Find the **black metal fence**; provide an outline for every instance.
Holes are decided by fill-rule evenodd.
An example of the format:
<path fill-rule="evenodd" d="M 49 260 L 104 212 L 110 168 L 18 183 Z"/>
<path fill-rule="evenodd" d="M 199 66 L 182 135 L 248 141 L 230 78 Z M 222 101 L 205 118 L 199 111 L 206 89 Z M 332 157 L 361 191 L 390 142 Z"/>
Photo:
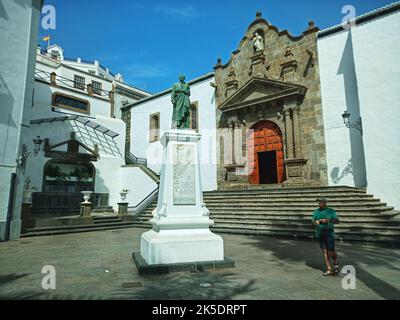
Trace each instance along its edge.
<path fill-rule="evenodd" d="M 32 197 L 32 201 L 31 214 L 37 214 L 53 216 L 76 215 L 80 213 L 80 205 L 83 200 L 83 195 L 80 193 L 63 193 L 41 192 L 33 193 Z M 93 208 L 100 207 L 108 207 L 109 195 L 108 193 L 92 193 L 89 201 L 92 203 Z"/>

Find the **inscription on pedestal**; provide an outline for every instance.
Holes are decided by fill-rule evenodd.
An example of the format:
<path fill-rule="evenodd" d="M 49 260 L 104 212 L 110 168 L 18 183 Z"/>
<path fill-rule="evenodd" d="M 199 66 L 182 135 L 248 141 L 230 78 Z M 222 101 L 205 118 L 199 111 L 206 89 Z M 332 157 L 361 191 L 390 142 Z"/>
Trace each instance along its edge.
<path fill-rule="evenodd" d="M 174 205 L 196 205 L 195 180 L 195 157 L 194 146 L 190 145 L 178 144 L 174 146 L 173 155 L 173 201 Z"/>

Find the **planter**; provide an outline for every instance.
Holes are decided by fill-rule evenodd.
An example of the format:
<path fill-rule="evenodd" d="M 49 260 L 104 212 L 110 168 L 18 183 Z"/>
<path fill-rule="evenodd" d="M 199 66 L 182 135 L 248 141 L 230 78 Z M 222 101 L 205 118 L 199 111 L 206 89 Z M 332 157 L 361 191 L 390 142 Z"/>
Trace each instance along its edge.
<path fill-rule="evenodd" d="M 24 189 L 23 198 L 23 203 L 30 203 L 28 204 L 32 203 L 32 195 L 34 191 L 35 193 L 36 189 L 26 189 L 25 191 Z"/>
<path fill-rule="evenodd" d="M 82 195 L 83 193 L 84 202 L 82 203 L 90 203 L 89 200 L 90 197 L 93 192 L 91 191 L 81 191 Z"/>
<path fill-rule="evenodd" d="M 128 191 L 121 191 L 120 194 L 121 202 L 123 202 L 127 199 L 126 198 Z"/>

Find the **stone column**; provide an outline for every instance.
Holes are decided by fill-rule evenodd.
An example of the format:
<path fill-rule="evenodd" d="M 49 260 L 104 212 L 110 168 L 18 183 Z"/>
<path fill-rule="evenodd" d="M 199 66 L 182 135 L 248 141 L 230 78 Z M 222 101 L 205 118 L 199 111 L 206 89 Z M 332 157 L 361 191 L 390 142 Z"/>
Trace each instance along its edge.
<path fill-rule="evenodd" d="M 91 215 L 91 205 L 93 205 L 89 202 L 82 202 L 80 206 L 81 210 L 80 211 L 80 216 L 86 217 L 90 217 Z"/>
<path fill-rule="evenodd" d="M 235 123 L 235 128 L 234 133 L 235 139 L 235 143 L 234 147 L 235 151 L 235 157 L 234 162 L 237 164 L 243 164 L 244 161 L 243 156 L 243 124 L 241 121 L 237 120 Z"/>
<path fill-rule="evenodd" d="M 293 108 L 293 121 L 294 141 L 294 154 L 295 158 L 300 158 L 302 157 L 301 152 L 300 130 L 299 113 L 300 115 L 300 107 L 296 106 L 297 107 Z"/>
<path fill-rule="evenodd" d="M 129 203 L 127 202 L 119 202 L 117 203 L 118 205 L 118 214 L 121 215 L 127 215 L 128 213 L 128 207 Z"/>
<path fill-rule="evenodd" d="M 293 129 L 291 117 L 291 108 L 285 108 L 284 111 L 285 120 L 286 140 L 286 148 L 287 152 L 286 155 L 287 159 L 291 159 L 294 157 L 293 146 Z"/>
<path fill-rule="evenodd" d="M 232 164 L 235 164 L 235 130 L 235 125 L 234 121 L 230 121 L 228 125 L 228 128 L 231 134 L 231 150 Z"/>
<path fill-rule="evenodd" d="M 52 72 L 50 76 L 50 82 L 52 86 L 56 86 L 56 78 L 57 76 L 55 72 Z"/>

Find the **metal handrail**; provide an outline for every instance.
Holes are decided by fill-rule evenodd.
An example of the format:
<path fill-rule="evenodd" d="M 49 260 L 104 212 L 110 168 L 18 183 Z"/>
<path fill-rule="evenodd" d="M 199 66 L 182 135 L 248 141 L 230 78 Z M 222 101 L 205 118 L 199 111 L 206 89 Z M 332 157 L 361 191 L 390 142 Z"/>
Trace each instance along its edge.
<path fill-rule="evenodd" d="M 137 216 L 139 215 L 146 210 L 148 206 L 152 203 L 157 196 L 158 194 L 158 190 L 159 188 L 157 187 L 145 198 L 135 206 L 128 206 L 128 213 Z"/>
<path fill-rule="evenodd" d="M 133 154 L 128 151 L 126 151 L 125 154 L 126 159 L 133 163 L 134 164 L 142 164 L 146 166 L 147 168 L 147 159 L 134 156 Z"/>
<path fill-rule="evenodd" d="M 80 90 L 87 92 L 87 85 L 86 80 L 84 83 L 69 79 L 59 75 L 57 75 L 55 81 L 56 79 L 56 83 L 60 83 L 67 87 Z M 35 73 L 35 78 L 43 81 L 50 82 L 51 82 L 51 73 L 36 68 Z M 96 95 L 109 98 L 109 96 L 110 92 L 101 88 L 97 89 L 98 88 L 94 89 L 93 88 L 93 93 Z M 78 84 L 79 86 L 76 85 Z"/>

